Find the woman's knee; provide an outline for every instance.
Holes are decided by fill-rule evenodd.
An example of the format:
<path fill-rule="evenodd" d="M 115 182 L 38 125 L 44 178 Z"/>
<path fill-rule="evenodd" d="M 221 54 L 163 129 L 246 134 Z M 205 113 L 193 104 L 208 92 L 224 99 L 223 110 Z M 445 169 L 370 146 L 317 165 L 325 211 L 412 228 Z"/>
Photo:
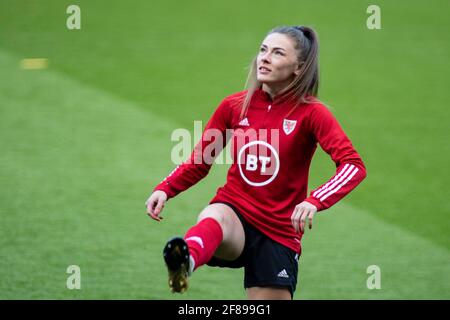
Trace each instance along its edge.
<path fill-rule="evenodd" d="M 234 256 L 237 252 L 239 254 L 242 252 L 245 241 L 245 233 L 241 221 L 233 210 L 227 205 L 218 203 L 216 204 L 212 204 L 205 208 L 198 216 L 198 221 L 208 218 L 212 218 L 216 220 L 222 228 L 223 234 L 223 240 L 218 252 L 226 252 L 226 256 L 230 255 Z M 233 254 L 228 254 L 230 252 Z"/>
<path fill-rule="evenodd" d="M 224 204 L 216 203 L 218 204 L 212 204 L 208 206 L 199 214 L 198 218 L 198 222 L 206 218 L 213 218 L 221 225 L 222 229 L 225 229 L 234 223 L 234 213 L 230 207 Z"/>
<path fill-rule="evenodd" d="M 224 228 L 225 220 L 224 213 L 220 211 L 216 210 L 203 210 L 199 215 L 197 221 L 198 222 L 199 222 L 204 219 L 209 218 L 211 218 L 215 220 L 220 224 L 222 228 Z"/>

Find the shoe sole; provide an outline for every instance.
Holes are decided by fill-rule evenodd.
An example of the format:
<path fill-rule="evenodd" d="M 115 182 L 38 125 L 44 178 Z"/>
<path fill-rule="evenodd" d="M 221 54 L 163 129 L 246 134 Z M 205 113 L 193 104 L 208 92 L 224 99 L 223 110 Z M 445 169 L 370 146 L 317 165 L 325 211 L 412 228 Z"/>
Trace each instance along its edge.
<path fill-rule="evenodd" d="M 169 286 L 173 292 L 182 293 L 187 290 L 188 286 L 189 258 L 189 252 L 187 244 L 183 238 L 179 237 L 174 237 L 168 241 L 164 248 L 163 253 L 164 259 L 168 270 L 169 278 Z"/>

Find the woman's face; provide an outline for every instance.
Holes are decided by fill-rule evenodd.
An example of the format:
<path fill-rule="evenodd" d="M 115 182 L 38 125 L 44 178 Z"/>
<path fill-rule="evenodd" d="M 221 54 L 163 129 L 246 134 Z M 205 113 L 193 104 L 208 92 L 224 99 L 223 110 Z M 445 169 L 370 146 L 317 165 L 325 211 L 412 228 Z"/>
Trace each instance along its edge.
<path fill-rule="evenodd" d="M 297 51 L 294 47 L 294 41 L 289 36 L 278 33 L 272 33 L 265 38 L 262 43 L 257 58 L 257 80 L 260 82 L 270 86 L 273 85 L 277 86 L 284 85 L 288 85 L 299 72 L 299 66 L 297 58 Z"/>

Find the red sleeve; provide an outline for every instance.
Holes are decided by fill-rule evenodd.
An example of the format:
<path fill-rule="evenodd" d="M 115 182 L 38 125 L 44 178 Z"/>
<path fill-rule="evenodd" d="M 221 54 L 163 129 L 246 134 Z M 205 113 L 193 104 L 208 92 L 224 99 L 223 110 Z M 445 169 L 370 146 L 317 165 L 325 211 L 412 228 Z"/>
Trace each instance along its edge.
<path fill-rule="evenodd" d="M 360 156 L 354 148 L 350 140 L 345 133 L 336 119 L 326 106 L 319 104 L 315 104 L 312 108 L 309 125 L 315 139 L 320 145 L 323 150 L 329 154 L 336 165 L 336 174 L 328 181 L 312 191 L 306 200 L 317 207 L 319 211 L 327 209 L 343 198 L 359 184 L 366 176 L 366 168 Z"/>
<path fill-rule="evenodd" d="M 160 190 L 166 192 L 168 199 L 173 197 L 194 185 L 206 176 L 210 169 L 214 160 L 227 143 L 226 138 L 226 129 L 230 128 L 231 110 L 228 100 L 224 99 L 215 111 L 205 127 L 200 140 L 195 146 L 189 158 L 181 164 L 176 167 L 164 180 L 155 187 L 153 191 Z M 214 147 L 220 145 L 220 149 Z M 220 131 L 220 138 L 217 137 Z M 208 148 L 213 143 L 215 144 Z"/>

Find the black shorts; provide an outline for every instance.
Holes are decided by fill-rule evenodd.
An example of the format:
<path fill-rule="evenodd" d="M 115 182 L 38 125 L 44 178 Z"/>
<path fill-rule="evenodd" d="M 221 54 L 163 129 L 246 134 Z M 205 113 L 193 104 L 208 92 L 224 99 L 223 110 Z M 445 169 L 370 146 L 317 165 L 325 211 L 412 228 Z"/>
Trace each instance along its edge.
<path fill-rule="evenodd" d="M 239 268 L 244 267 L 244 288 L 257 287 L 284 287 L 289 289 L 292 298 L 296 288 L 298 268 L 298 260 L 299 256 L 296 252 L 273 240 L 249 224 L 232 204 L 223 202 L 212 202 L 226 204 L 232 208 L 242 223 L 245 234 L 245 245 L 242 253 L 236 260 L 230 261 L 221 259 L 214 257 L 206 264 L 210 266 L 220 267 Z"/>

